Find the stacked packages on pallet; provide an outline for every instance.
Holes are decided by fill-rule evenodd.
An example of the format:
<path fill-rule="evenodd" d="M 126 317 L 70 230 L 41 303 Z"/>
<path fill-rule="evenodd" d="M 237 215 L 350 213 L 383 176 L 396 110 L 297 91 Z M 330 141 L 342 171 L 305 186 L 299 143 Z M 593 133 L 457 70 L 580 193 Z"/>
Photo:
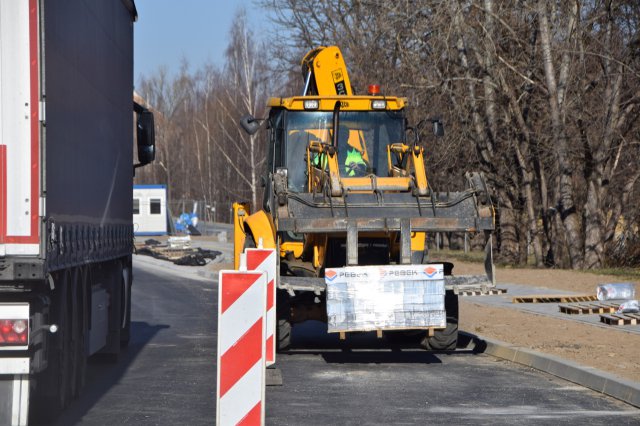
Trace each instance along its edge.
<path fill-rule="evenodd" d="M 325 270 L 325 281 L 327 285 L 327 302 L 328 332 L 364 331 L 384 329 L 409 329 L 434 327 L 438 328 L 446 326 L 444 275 L 442 264 L 432 265 L 398 265 L 333 268 Z"/>

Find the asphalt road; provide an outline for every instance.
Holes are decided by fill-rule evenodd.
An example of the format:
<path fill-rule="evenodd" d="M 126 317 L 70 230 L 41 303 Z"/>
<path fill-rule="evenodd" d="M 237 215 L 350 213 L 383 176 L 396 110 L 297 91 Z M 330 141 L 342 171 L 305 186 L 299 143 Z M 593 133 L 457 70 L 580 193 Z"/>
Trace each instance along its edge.
<path fill-rule="evenodd" d="M 270 425 L 320 425 L 529 424 L 640 424 L 640 410 L 557 378 L 484 355 L 466 351 L 433 354 L 421 350 L 390 345 L 372 335 L 364 334 L 342 343 L 334 335 L 326 335 L 320 323 L 309 323 L 294 329 L 292 354 L 277 356 L 284 382 L 282 387 L 267 387 L 266 422 Z M 161 268 L 143 259 L 136 259 L 132 332 L 132 340 L 117 365 L 91 359 L 87 384 L 84 395 L 69 407 L 56 425 L 215 425 L 215 379 L 216 283 L 173 269 Z"/>
<path fill-rule="evenodd" d="M 100 360 L 90 360 L 87 383 L 83 396 L 72 404 L 58 421 L 56 425 L 211 425 L 215 423 L 215 385 L 216 377 L 215 320 L 217 303 L 213 282 L 195 278 L 185 278 L 170 270 L 151 268 L 144 258 L 142 263 L 134 260 L 134 282 L 132 298 L 132 329 L 131 342 L 115 364 Z"/>

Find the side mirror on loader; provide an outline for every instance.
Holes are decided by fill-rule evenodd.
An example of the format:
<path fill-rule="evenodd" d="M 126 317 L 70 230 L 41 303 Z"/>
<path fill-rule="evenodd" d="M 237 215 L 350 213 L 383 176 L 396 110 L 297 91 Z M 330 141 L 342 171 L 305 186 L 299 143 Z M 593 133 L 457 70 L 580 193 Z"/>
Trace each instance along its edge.
<path fill-rule="evenodd" d="M 417 123 L 416 127 L 411 127 L 407 126 L 406 129 L 413 131 L 416 145 L 419 141 L 419 131 L 423 125 L 430 121 L 432 124 L 433 130 L 433 134 L 437 137 L 443 137 L 445 133 L 444 129 L 444 125 L 442 121 L 439 117 L 433 117 L 431 118 L 426 118 Z"/>
<path fill-rule="evenodd" d="M 251 115 L 247 114 L 242 116 L 240 120 L 240 124 L 245 131 L 250 135 L 254 134 L 258 131 L 261 126 L 260 121 Z"/>

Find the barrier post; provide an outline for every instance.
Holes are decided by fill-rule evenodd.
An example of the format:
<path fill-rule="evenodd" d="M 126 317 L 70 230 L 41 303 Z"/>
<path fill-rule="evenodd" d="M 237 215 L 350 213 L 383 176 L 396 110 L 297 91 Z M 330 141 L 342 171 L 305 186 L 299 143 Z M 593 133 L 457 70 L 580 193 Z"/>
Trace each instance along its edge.
<path fill-rule="evenodd" d="M 265 385 L 265 334 L 266 330 L 265 307 L 267 280 L 266 273 L 258 271 L 226 271 L 219 271 L 218 300 L 217 369 L 216 422 L 218 426 L 237 425 L 264 425 L 265 413 L 264 407 Z"/>

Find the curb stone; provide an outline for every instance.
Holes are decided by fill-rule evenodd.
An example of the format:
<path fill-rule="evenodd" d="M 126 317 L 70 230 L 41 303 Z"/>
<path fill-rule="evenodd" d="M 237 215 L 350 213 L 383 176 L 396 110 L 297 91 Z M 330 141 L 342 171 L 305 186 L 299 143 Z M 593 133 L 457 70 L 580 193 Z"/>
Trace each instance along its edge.
<path fill-rule="evenodd" d="M 474 351 L 483 353 L 533 368 L 623 401 L 640 409 L 640 383 L 627 380 L 591 367 L 584 366 L 571 361 L 507 343 L 474 335 L 466 332 L 459 332 L 463 340 L 467 340 L 468 347 L 472 347 Z"/>

